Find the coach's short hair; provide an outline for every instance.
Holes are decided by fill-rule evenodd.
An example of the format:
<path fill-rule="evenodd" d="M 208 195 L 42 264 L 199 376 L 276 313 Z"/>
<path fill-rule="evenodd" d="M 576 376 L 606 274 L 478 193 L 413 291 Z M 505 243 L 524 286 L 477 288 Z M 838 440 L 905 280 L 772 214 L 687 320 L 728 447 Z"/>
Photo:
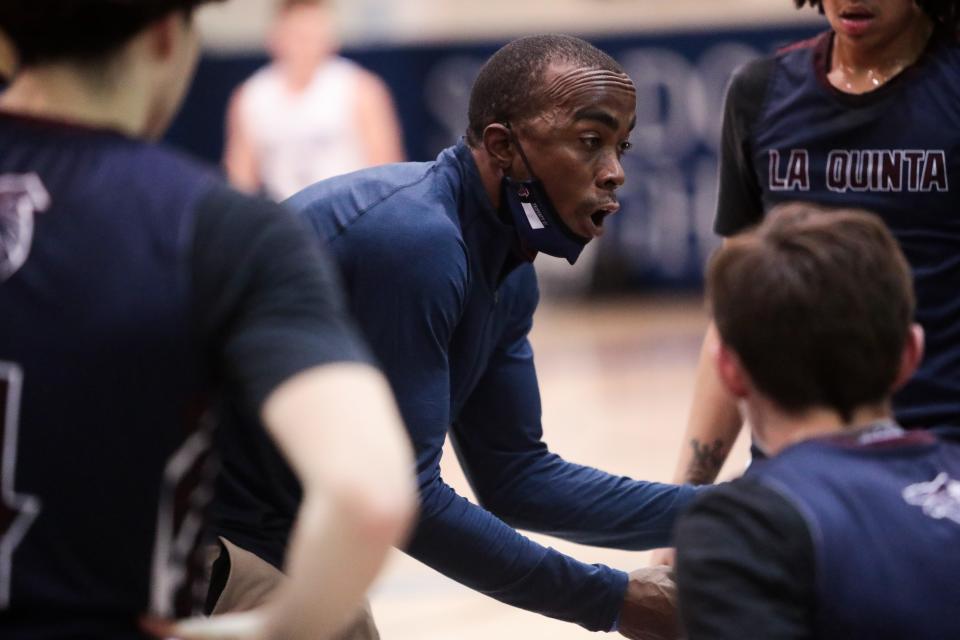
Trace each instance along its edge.
<path fill-rule="evenodd" d="M 939 22 L 956 32 L 960 23 L 960 1 L 956 0 L 915 0 L 916 4 L 930 16 L 935 22 Z M 816 8 L 822 13 L 823 11 L 822 0 L 794 0 L 796 7 L 801 8 L 806 5 Z"/>
<path fill-rule="evenodd" d="M 912 322 L 915 303 L 910 269 L 897 243 L 880 218 L 864 211 L 822 209 L 810 204 L 792 203 L 773 210 L 758 228 L 729 239 L 711 259 L 707 274 L 707 296 L 721 340 L 736 353 L 756 387 L 785 410 L 795 414 L 814 407 L 830 407 L 848 420 L 856 408 L 888 398 L 895 381 Z"/>
<path fill-rule="evenodd" d="M 528 118 L 544 110 L 549 105 L 543 73 L 551 63 L 572 63 L 579 67 L 624 73 L 622 67 L 608 55 L 582 39 L 567 35 L 553 34 L 525 37 L 512 41 L 497 51 L 482 67 L 471 91 L 468 115 L 467 141 L 471 146 L 478 147 L 485 128 L 492 123 L 518 121 Z"/>
<path fill-rule="evenodd" d="M 7 34 L 17 51 L 21 67 L 27 67 L 41 63 L 74 59 L 81 61 L 97 60 L 111 53 L 152 22 L 174 11 L 191 12 L 196 6 L 216 0 L 0 0 L 0 28 Z"/>

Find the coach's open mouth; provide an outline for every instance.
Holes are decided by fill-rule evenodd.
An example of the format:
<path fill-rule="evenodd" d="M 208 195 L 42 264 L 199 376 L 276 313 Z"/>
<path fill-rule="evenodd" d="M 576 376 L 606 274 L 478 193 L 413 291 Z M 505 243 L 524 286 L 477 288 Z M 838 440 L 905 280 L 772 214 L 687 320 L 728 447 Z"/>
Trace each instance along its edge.
<path fill-rule="evenodd" d="M 588 237 L 598 237 L 602 235 L 604 230 L 603 225 L 606 218 L 619 210 L 619 204 L 615 203 L 610 203 L 599 208 L 589 215 L 590 224 Z"/>
<path fill-rule="evenodd" d="M 616 202 L 610 202 L 600 207 L 590 216 L 592 221 L 596 227 L 602 227 L 604 219 L 608 216 L 613 214 L 620 210 L 620 204 Z"/>

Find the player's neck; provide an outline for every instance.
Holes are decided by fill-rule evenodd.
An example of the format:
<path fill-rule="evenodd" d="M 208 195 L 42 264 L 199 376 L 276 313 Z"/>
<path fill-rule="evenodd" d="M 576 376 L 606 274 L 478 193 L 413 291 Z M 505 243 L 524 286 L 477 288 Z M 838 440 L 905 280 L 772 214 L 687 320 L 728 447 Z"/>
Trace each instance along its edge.
<path fill-rule="evenodd" d="M 860 406 L 853 412 L 849 421 L 845 421 L 836 411 L 825 407 L 818 407 L 799 413 L 788 413 L 766 401 L 757 406 L 751 406 L 748 415 L 758 443 L 767 455 L 775 455 L 790 445 L 813 438 L 824 436 L 891 418 L 892 414 L 889 402 Z"/>
<path fill-rule="evenodd" d="M 109 79 L 97 78 L 88 70 L 80 70 L 68 64 L 52 64 L 27 68 L 19 72 L 8 89 L 0 98 L 0 110 L 91 127 L 112 129 L 134 137 L 142 136 L 149 120 L 149 104 L 146 98 L 150 93 L 147 87 L 136 87 L 143 84 L 130 74 Z"/>
<path fill-rule="evenodd" d="M 831 84 L 843 91 L 856 94 L 869 92 L 881 86 L 911 65 L 921 56 L 926 47 L 934 27 L 932 20 L 923 12 L 918 9 L 910 22 L 888 37 L 869 41 L 852 39 L 840 33 L 834 34 L 830 69 L 828 75 Z"/>

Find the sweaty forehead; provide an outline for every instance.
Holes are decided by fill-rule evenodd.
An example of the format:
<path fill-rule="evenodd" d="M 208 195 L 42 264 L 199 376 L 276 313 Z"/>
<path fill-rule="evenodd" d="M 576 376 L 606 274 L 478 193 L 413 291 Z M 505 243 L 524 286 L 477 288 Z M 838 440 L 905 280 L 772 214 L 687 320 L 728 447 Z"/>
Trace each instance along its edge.
<path fill-rule="evenodd" d="M 607 70 L 591 68 L 578 68 L 567 65 L 553 65 L 547 69 L 545 88 L 546 97 L 556 106 L 569 106 L 574 103 L 591 102 L 610 94 L 631 98 L 635 97 L 635 88 L 629 77 L 625 74 Z"/>

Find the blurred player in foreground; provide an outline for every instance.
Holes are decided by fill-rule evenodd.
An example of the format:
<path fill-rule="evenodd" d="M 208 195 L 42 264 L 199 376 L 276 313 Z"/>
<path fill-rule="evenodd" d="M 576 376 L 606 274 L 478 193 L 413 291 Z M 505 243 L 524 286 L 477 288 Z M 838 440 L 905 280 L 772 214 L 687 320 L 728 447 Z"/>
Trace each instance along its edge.
<path fill-rule="evenodd" d="M 707 293 L 720 339 L 713 357 L 720 381 L 743 406 L 756 444 L 770 459 L 755 462 L 744 477 L 702 496 L 677 524 L 677 577 L 682 615 L 690 640 L 754 638 L 848 640 L 935 640 L 960 637 L 960 592 L 956 584 L 960 563 L 960 432 L 955 428 L 938 436 L 923 430 L 905 431 L 894 421 L 890 395 L 911 376 L 922 356 L 923 333 L 913 319 L 914 301 L 909 268 L 893 237 L 878 217 L 864 212 L 820 210 L 800 204 L 773 211 L 759 229 L 729 240 L 709 264 Z"/>
<path fill-rule="evenodd" d="M 746 65 L 733 76 L 726 98 L 720 165 L 720 184 L 715 230 L 728 238 L 758 222 L 776 204 L 799 199 L 833 207 L 864 207 L 880 216 L 898 240 L 912 268 L 917 298 L 917 320 L 926 332 L 927 355 L 913 379 L 895 396 L 894 409 L 901 424 L 908 428 L 960 423 L 960 333 L 956 330 L 960 304 L 956 283 L 960 280 L 960 231 L 958 227 L 960 162 L 960 46 L 957 39 L 960 1 L 950 0 L 794 0 L 799 8 L 808 4 L 824 12 L 832 28 L 817 37 Z M 699 484 L 714 481 L 739 433 L 743 419 L 709 363 L 717 335 L 711 327 L 705 338 L 687 429 L 674 479 Z"/>
<path fill-rule="evenodd" d="M 523 38 L 501 48 L 482 68 L 471 93 L 468 138 L 441 153 L 435 162 L 395 164 L 322 181 L 287 202 L 311 224 L 319 241 L 334 254 L 347 285 L 350 307 L 389 378 L 416 449 L 422 511 L 408 553 L 451 578 L 503 602 L 601 631 L 617 630 L 631 638 L 669 638 L 673 632 L 672 585 L 661 568 L 628 573 L 605 566 L 585 564 L 524 538 L 516 528 L 542 532 L 586 544 L 640 550 L 667 543 L 678 511 L 695 495 L 695 488 L 637 481 L 568 462 L 549 450 L 543 439 L 539 390 L 529 333 L 539 298 L 533 261 L 539 251 L 575 262 L 585 244 L 603 233 L 605 219 L 618 210 L 617 191 L 625 179 L 620 157 L 627 150 L 635 116 L 635 85 L 614 60 L 581 39 L 558 35 Z M 227 459 L 216 511 L 222 536 L 278 567 L 297 495 L 295 483 L 265 444 L 238 441 Z M 448 432 L 481 505 L 474 504 L 455 493 L 440 477 L 440 456 Z"/>
<path fill-rule="evenodd" d="M 371 166 L 403 160 L 401 133 L 389 91 L 381 79 L 348 59 L 338 56 L 333 11 L 328 0 L 279 0 L 277 13 L 268 42 L 272 63 L 261 69 L 236 90 L 230 101 L 224 162 L 230 181 L 237 187 L 250 192 L 262 190 L 273 199 L 284 199 L 319 180 Z"/>
<path fill-rule="evenodd" d="M 347 322 L 333 272 L 293 218 L 273 204 L 243 196 L 220 184 L 213 171 L 149 141 L 163 133 L 188 84 L 199 48 L 191 13 L 203 0 L 6 0 L 0 4 L 0 25 L 19 51 L 20 68 L 0 103 L 0 473 L 0 636 L 7 638 L 141 638 L 149 630 L 186 637 L 327 637 L 350 620 L 390 546 L 402 538 L 415 503 L 410 454 L 387 386 Z M 290 580 L 268 608 L 242 617 L 193 621 L 171 627 L 171 617 L 190 615 L 203 589 L 197 569 L 203 509 L 212 492 L 210 456 L 213 418 L 206 410 L 214 399 L 258 413 L 301 480 L 305 491 L 290 547 Z M 345 461 L 362 455 L 375 474 Z"/>

